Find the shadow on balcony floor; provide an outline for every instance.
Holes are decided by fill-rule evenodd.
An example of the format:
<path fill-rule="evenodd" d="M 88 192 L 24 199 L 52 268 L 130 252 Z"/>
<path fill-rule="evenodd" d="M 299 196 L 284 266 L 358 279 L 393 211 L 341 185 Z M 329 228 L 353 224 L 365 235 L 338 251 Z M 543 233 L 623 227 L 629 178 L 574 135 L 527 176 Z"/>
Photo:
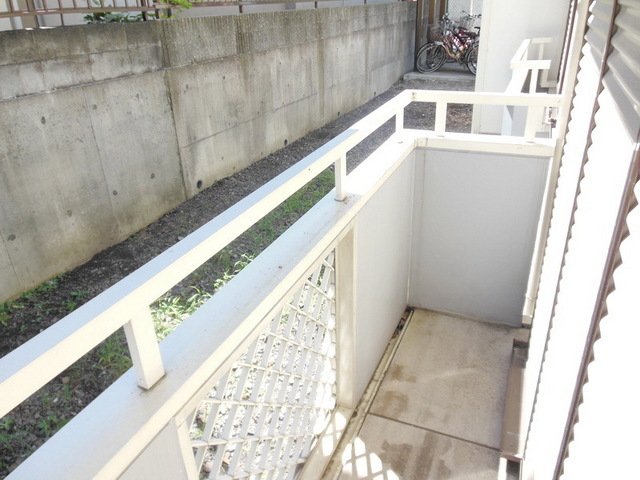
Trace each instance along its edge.
<path fill-rule="evenodd" d="M 416 309 L 410 319 L 389 367 L 372 400 L 362 425 L 342 453 L 339 480 L 356 479 L 405 479 L 409 480 L 446 479 L 499 479 L 499 453 L 502 419 L 512 347 L 515 329 Z"/>

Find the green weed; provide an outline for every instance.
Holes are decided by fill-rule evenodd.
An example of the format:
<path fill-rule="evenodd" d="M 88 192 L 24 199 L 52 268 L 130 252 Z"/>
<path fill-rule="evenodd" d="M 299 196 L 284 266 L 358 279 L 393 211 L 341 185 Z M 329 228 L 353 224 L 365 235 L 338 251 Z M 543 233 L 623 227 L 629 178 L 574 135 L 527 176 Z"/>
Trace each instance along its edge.
<path fill-rule="evenodd" d="M 211 297 L 211 294 L 203 291 L 195 287 L 190 287 L 194 292 L 191 296 L 186 299 L 180 296 L 171 296 L 167 295 L 162 297 L 152 306 L 151 310 L 156 332 L 156 336 L 159 341 L 163 339 L 185 320 L 189 316 Z"/>
<path fill-rule="evenodd" d="M 218 291 L 240 272 L 244 268 L 253 260 L 252 256 L 246 254 L 242 254 L 241 259 L 234 263 L 233 270 L 226 270 L 223 275 L 223 277 L 215 280 L 213 285 L 216 292 Z"/>
<path fill-rule="evenodd" d="M 234 255 L 230 247 L 223 249 L 210 261 L 193 274 L 189 279 L 192 295 L 185 299 L 185 295 L 166 295 L 160 298 L 151 308 L 158 340 L 162 340 L 205 302 L 211 297 L 213 293 L 219 290 L 253 260 L 254 256 L 258 254 L 271 243 L 299 218 L 332 189 L 334 185 L 334 176 L 330 170 L 326 170 L 317 177 L 306 186 L 297 192 L 261 220 L 245 234 L 252 246 L 249 251 L 241 255 L 239 260 L 233 262 Z M 216 279 L 212 284 L 213 290 L 210 294 L 207 287 L 199 288 L 192 285 L 201 282 L 207 275 L 207 269 L 216 269 L 224 272 L 221 277 Z"/>
<path fill-rule="evenodd" d="M 8 326 L 9 322 L 16 311 L 24 308 L 28 305 L 24 302 L 32 299 L 42 293 L 54 290 L 58 287 L 61 276 L 60 274 L 35 288 L 24 293 L 16 300 L 7 302 L 0 304 L 0 325 L 5 327 Z M 38 307 L 41 303 L 36 304 Z"/>
<path fill-rule="evenodd" d="M 110 371 L 115 378 L 119 377 L 131 367 L 132 363 L 123 333 L 120 331 L 109 337 L 97 347 L 97 351 L 98 363 L 101 369 Z"/>
<path fill-rule="evenodd" d="M 57 276 L 52 278 L 46 281 L 37 287 L 33 289 L 22 294 L 21 297 L 23 299 L 30 299 L 43 292 L 47 292 L 52 291 L 58 288 L 60 277 L 61 279 L 62 275 Z"/>
<path fill-rule="evenodd" d="M 13 435 L 14 436 L 11 432 L 13 425 L 13 420 L 8 416 L 7 416 L 0 420 L 0 443 L 8 447 L 11 443 Z"/>
<path fill-rule="evenodd" d="M 4 326 L 4 327 L 8 326 L 9 321 L 11 317 L 10 313 L 10 308 L 7 302 L 4 304 L 0 305 L 0 325 Z"/>
<path fill-rule="evenodd" d="M 334 174 L 329 170 L 325 170 L 307 185 L 295 193 L 279 206 L 261 220 L 246 233 L 259 251 L 260 251 L 270 244 L 300 217 L 312 207 L 334 187 Z"/>
<path fill-rule="evenodd" d="M 49 414 L 44 418 L 40 419 L 36 424 L 36 428 L 44 435 L 48 437 L 52 435 L 66 424 L 70 420 L 57 417 L 55 414 Z"/>

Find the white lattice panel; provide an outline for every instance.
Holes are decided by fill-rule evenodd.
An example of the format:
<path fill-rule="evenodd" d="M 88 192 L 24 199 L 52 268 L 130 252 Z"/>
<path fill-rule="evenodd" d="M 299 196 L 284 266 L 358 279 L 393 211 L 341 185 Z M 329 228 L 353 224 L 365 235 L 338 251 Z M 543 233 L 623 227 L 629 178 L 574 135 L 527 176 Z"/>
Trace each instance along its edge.
<path fill-rule="evenodd" d="M 335 341 L 335 286 L 334 255 L 333 251 L 315 270 L 281 310 L 271 321 L 269 326 L 238 359 L 233 366 L 201 402 L 195 413 L 190 432 L 200 478 L 219 479 L 260 478 L 271 479 L 293 479 L 306 459 L 315 441 L 326 425 L 335 405 L 336 382 Z"/>

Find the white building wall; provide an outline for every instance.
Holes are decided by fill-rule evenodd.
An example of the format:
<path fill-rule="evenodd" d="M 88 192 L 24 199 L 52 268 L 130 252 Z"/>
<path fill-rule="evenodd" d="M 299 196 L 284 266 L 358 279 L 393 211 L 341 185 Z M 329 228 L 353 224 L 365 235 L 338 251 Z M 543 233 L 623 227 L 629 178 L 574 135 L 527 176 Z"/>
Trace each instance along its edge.
<path fill-rule="evenodd" d="M 461 16 L 468 14 L 478 14 L 482 13 L 483 0 L 449 0 L 447 3 L 447 12 L 452 19 L 457 20 Z"/>
<path fill-rule="evenodd" d="M 484 0 L 482 12 L 482 26 L 475 91 L 504 92 L 511 78 L 510 61 L 523 40 L 530 38 L 553 37 L 553 43 L 545 48 L 545 57 L 553 60 L 549 79 L 556 78 L 563 44 L 568 12 L 569 0 L 541 0 L 534 2 L 527 0 Z M 501 130 L 501 108 L 495 107 L 475 108 L 474 113 L 474 132 L 499 134 Z"/>

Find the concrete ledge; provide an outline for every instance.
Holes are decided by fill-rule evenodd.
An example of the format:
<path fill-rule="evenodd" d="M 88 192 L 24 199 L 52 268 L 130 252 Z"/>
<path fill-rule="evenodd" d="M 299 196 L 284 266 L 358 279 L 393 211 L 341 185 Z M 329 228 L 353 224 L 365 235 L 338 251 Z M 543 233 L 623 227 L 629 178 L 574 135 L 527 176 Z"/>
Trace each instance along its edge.
<path fill-rule="evenodd" d="M 442 68 L 435 72 L 425 73 L 414 71 L 406 73 L 403 77 L 404 81 L 411 80 L 419 80 L 427 82 L 434 81 L 445 81 L 468 85 L 472 87 L 475 85 L 475 76 L 466 70 L 466 68 L 460 65 L 454 64 L 445 64 Z"/>

